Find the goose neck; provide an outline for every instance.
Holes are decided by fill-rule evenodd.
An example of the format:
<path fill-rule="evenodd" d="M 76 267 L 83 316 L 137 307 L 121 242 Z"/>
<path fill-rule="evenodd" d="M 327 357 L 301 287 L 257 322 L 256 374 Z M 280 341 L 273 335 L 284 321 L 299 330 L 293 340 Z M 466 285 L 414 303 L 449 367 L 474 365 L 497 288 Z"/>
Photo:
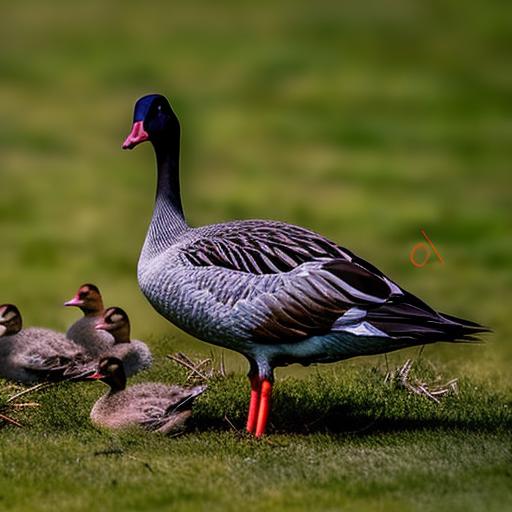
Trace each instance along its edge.
<path fill-rule="evenodd" d="M 157 178 L 157 188 L 156 197 L 157 203 L 164 203 L 171 207 L 176 216 L 181 217 L 184 221 L 184 215 L 181 200 L 179 174 L 179 139 L 174 142 L 154 142 L 154 147 L 156 156 L 158 177 Z"/>

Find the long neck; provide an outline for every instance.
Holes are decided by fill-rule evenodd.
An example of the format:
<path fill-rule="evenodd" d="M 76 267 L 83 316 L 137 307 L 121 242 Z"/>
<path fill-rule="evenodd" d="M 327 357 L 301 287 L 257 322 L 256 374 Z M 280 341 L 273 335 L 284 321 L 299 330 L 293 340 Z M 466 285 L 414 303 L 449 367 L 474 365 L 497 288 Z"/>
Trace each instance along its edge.
<path fill-rule="evenodd" d="M 181 202 L 179 176 L 179 154 L 180 144 L 179 137 L 175 136 L 171 140 L 157 141 L 154 144 L 158 170 L 156 198 L 157 202 L 162 201 L 172 208 L 173 213 L 184 222 L 184 216 Z"/>
<path fill-rule="evenodd" d="M 124 371 L 113 375 L 106 377 L 102 379 L 110 388 L 108 394 L 111 395 L 123 390 L 126 388 L 126 377 Z"/>
<path fill-rule="evenodd" d="M 179 136 L 170 139 L 153 142 L 157 164 L 157 187 L 154 211 L 144 247 L 144 256 L 151 257 L 166 249 L 175 242 L 182 233 L 188 229 L 184 216 L 181 200 L 179 178 Z"/>

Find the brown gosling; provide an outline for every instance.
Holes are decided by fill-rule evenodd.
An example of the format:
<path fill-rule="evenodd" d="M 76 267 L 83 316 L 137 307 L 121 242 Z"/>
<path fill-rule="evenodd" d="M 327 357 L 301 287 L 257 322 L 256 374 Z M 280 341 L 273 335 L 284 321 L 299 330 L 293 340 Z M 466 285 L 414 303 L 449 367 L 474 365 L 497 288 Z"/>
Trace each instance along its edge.
<path fill-rule="evenodd" d="M 100 361 L 97 372 L 89 376 L 90 379 L 99 379 L 109 386 L 110 390 L 96 402 L 91 411 L 90 418 L 94 424 L 112 429 L 118 429 L 133 426 L 140 426 L 148 430 L 168 434 L 180 432 L 185 428 L 185 424 L 191 415 L 191 409 L 194 399 L 206 390 L 206 386 L 198 386 L 191 388 L 185 388 L 175 385 L 170 386 L 158 383 L 144 383 L 126 387 L 126 378 L 122 361 L 114 357 L 107 357 Z"/>
<path fill-rule="evenodd" d="M 77 307 L 83 312 L 84 316 L 78 320 L 68 328 L 66 336 L 74 341 L 81 346 L 88 356 L 96 360 L 112 346 L 114 341 L 112 336 L 108 332 L 95 330 L 95 326 L 102 317 L 104 310 L 103 302 L 101 294 L 97 286 L 93 284 L 87 283 L 80 286 L 74 297 L 63 305 L 70 307 Z"/>
<path fill-rule="evenodd" d="M 114 340 L 113 344 L 101 357 L 113 356 L 121 360 L 123 365 L 126 376 L 130 377 L 140 371 L 149 368 L 152 363 L 152 355 L 147 345 L 143 341 L 130 339 L 130 322 L 127 313 L 122 309 L 118 307 L 111 307 L 106 310 L 101 318 L 95 326 L 96 330 L 109 332 Z"/>

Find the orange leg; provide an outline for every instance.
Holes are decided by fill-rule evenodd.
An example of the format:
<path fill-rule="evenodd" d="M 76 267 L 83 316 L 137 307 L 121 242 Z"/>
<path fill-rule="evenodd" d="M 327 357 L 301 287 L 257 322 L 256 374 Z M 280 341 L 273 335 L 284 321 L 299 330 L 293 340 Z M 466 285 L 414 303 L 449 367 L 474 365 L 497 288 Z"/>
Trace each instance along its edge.
<path fill-rule="evenodd" d="M 272 391 L 272 384 L 269 380 L 265 379 L 261 383 L 260 401 L 259 406 L 257 422 L 256 431 L 255 433 L 256 437 L 261 437 L 265 432 L 268 417 L 270 409 L 270 403 Z"/>
<path fill-rule="evenodd" d="M 260 399 L 261 382 L 258 376 L 250 376 L 251 388 L 251 392 L 248 416 L 246 430 L 250 433 L 254 433 L 256 429 L 256 426 L 258 414 Z"/>

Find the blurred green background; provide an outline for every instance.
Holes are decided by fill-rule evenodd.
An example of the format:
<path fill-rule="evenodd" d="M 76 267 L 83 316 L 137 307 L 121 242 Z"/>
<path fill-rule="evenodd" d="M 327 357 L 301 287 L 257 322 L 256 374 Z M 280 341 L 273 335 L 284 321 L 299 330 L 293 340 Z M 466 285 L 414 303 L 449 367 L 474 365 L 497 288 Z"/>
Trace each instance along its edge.
<path fill-rule="evenodd" d="M 439 309 L 479 321 L 495 329 L 483 347 L 429 347 L 428 357 L 454 363 L 458 372 L 507 376 L 512 357 L 511 338 L 512 241 L 511 190 L 512 124 L 511 3 L 499 1 L 336 1 L 106 2 L 33 1 L 1 2 L 0 31 L 0 279 L 1 301 L 19 304 L 27 325 L 44 325 L 62 330 L 79 316 L 61 306 L 83 281 L 99 284 L 108 305 L 120 304 L 130 313 L 135 337 L 152 339 L 162 352 L 180 349 L 208 352 L 211 348 L 180 333 L 154 312 L 138 290 L 134 271 L 153 205 L 155 176 L 151 145 L 123 153 L 120 146 L 131 126 L 133 102 L 141 95 L 158 91 L 168 96 L 182 123 L 182 191 L 188 221 L 193 225 L 242 218 L 273 218 L 304 225 L 324 234 L 368 260 Z M 425 268 L 415 268 L 408 259 L 411 248 L 423 240 L 419 229 L 425 229 L 446 262 L 442 266 L 433 257 Z M 235 355 L 231 364 L 245 369 L 245 362 Z"/>

